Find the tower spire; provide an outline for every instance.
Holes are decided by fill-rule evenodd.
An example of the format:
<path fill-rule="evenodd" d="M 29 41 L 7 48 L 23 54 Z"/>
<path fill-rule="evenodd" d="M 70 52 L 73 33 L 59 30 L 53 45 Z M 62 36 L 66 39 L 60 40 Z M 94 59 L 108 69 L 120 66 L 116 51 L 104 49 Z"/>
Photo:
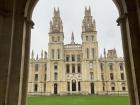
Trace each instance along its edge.
<path fill-rule="evenodd" d="M 106 49 L 104 47 L 104 58 L 106 58 Z"/>
<path fill-rule="evenodd" d="M 91 16 L 91 10 L 90 5 L 88 9 L 87 8 L 86 6 L 85 8 L 85 16 Z"/>
<path fill-rule="evenodd" d="M 76 43 L 74 41 L 74 33 L 72 31 L 71 40 L 71 44 L 72 44 Z"/>
<path fill-rule="evenodd" d="M 32 49 L 31 55 L 31 59 L 34 59 L 34 51 Z"/>
<path fill-rule="evenodd" d="M 61 19 L 60 14 L 59 8 L 55 9 L 57 8 L 54 8 L 54 16 L 53 17 L 51 22 L 50 20 L 50 33 L 63 32 L 63 24 Z"/>
<path fill-rule="evenodd" d="M 91 32 L 96 31 L 96 29 L 95 20 L 93 20 L 91 14 L 91 9 L 89 5 L 88 9 L 86 6 L 85 9 L 85 14 L 82 25 L 82 32 Z"/>
<path fill-rule="evenodd" d="M 39 59 L 38 55 L 37 53 L 36 60 L 38 60 Z"/>
<path fill-rule="evenodd" d="M 54 17 L 60 17 L 60 12 L 58 7 L 57 9 L 57 11 L 54 7 Z"/>
<path fill-rule="evenodd" d="M 41 52 L 41 59 L 43 59 L 44 54 L 43 53 L 43 49 Z"/>
<path fill-rule="evenodd" d="M 44 58 L 47 59 L 47 53 L 48 52 L 44 51 Z"/>

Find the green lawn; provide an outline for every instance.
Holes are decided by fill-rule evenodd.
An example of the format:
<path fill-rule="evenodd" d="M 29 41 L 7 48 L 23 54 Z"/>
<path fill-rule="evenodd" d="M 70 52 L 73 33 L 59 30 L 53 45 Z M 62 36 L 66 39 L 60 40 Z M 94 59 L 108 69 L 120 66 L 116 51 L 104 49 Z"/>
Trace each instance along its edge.
<path fill-rule="evenodd" d="M 128 98 L 128 96 L 29 96 L 28 99 L 28 105 L 129 105 Z"/>

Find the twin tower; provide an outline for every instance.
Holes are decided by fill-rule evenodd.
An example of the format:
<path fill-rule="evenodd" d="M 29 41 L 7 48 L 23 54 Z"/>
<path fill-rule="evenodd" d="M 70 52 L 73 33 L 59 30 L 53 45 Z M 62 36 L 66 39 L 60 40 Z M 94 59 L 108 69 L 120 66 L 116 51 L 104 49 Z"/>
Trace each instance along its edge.
<path fill-rule="evenodd" d="M 60 16 L 60 12 L 59 9 L 54 9 L 54 15 L 51 22 L 50 23 L 49 40 L 48 47 L 47 72 L 48 78 L 47 77 L 49 87 L 48 92 L 50 92 L 50 94 L 87 94 L 95 93 L 101 91 L 100 88 L 100 83 L 95 82 L 96 80 L 100 81 L 101 79 L 99 75 L 100 75 L 99 65 L 98 54 L 98 48 L 97 35 L 96 29 L 95 20 L 92 19 L 90 6 L 89 8 L 85 8 L 85 14 L 84 18 L 82 22 L 82 32 L 81 36 L 82 40 L 82 44 L 76 44 L 74 40 L 74 34 L 72 33 L 71 39 L 71 43 L 67 44 L 64 44 L 64 40 L 63 23 Z"/>
<path fill-rule="evenodd" d="M 48 52 L 49 56 L 48 54 L 49 59 L 63 59 L 64 57 L 64 53 L 61 52 L 65 52 L 60 50 L 65 49 L 61 47 L 64 45 L 64 39 L 63 24 L 62 20 L 61 20 L 59 8 L 57 9 L 54 8 L 54 15 L 51 21 L 50 22 L 49 40 L 49 50 Z M 91 10 L 89 6 L 89 8 L 85 7 L 85 14 L 84 18 L 82 22 L 82 32 L 81 36 L 82 40 L 82 46 L 81 44 L 82 48 L 83 48 L 87 47 L 86 52 L 85 54 L 85 50 L 83 53 L 83 58 L 87 59 L 86 55 L 90 57 L 87 58 L 94 58 L 89 55 L 92 55 L 94 56 L 95 54 L 94 55 L 92 54 L 91 53 L 93 53 L 96 51 L 87 51 L 91 49 L 87 49 L 93 45 L 97 50 L 96 53 L 98 53 L 97 40 L 96 24 L 94 19 L 93 19 L 91 15 Z M 74 35 L 72 31 L 71 40 L 71 44 L 75 44 L 74 39 Z M 57 51 L 53 51 L 55 50 L 51 48 L 53 47 L 57 48 L 60 44 L 61 48 L 58 48 Z M 59 57 L 55 57 L 55 54 L 58 53 L 61 55 Z M 87 54 L 88 53 L 89 53 L 91 54 Z M 82 49 L 84 50 L 86 49 Z M 98 56 L 97 57 L 98 59 Z"/>

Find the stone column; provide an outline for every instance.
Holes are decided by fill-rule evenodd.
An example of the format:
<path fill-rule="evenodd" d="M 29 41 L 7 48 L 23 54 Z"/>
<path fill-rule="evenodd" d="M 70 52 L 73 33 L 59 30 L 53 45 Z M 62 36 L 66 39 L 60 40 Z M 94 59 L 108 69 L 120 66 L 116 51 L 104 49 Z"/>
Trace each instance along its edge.
<path fill-rule="evenodd" d="M 22 92 L 22 96 L 21 105 L 26 105 L 26 98 L 28 90 L 28 76 L 29 64 L 30 50 L 30 43 L 31 37 L 30 39 L 31 35 L 31 28 L 32 28 L 34 23 L 29 19 L 25 18 L 26 26 L 26 36 L 25 41 L 26 39 L 25 47 L 26 51 L 25 52 L 25 56 L 24 63 L 25 61 L 24 65 L 24 69 L 23 76 L 24 74 L 23 79 Z"/>
<path fill-rule="evenodd" d="M 130 38 L 128 36 L 129 32 L 128 34 L 128 28 L 127 30 L 128 26 L 128 20 L 126 18 L 127 14 L 125 14 L 119 18 L 118 18 L 117 22 L 118 21 L 120 26 L 121 26 L 122 39 L 123 47 L 123 51 L 125 56 L 124 57 L 126 67 L 125 71 L 126 70 L 128 85 L 130 103 L 132 105 L 136 105 L 136 102 L 135 97 L 136 99 L 134 92 L 135 94 L 134 90 L 135 90 L 132 84 L 134 84 L 133 81 L 132 72 L 131 68 L 132 68 L 130 56 L 130 47 L 129 49 L 130 45 Z"/>
<path fill-rule="evenodd" d="M 0 3 L 0 50 L 1 48 L 0 53 L 0 105 L 5 105 L 7 100 L 6 99 L 7 95 L 6 95 L 7 93 L 8 81 L 10 73 L 11 62 L 12 40 L 13 36 L 13 32 L 14 20 L 13 22 L 14 14 L 12 9 L 13 7 L 13 0 L 10 1 L 10 3 L 8 3 L 4 0 L 1 0 Z M 8 5 L 11 4 L 11 6 Z"/>
<path fill-rule="evenodd" d="M 23 14 L 16 12 L 15 15 L 14 21 L 15 20 L 14 26 L 13 41 L 12 45 L 11 60 L 11 65 L 10 72 L 9 85 L 7 99 L 7 105 L 19 105 L 21 104 L 22 94 L 22 90 L 23 78 L 24 70 L 25 54 L 26 34 L 26 27 L 25 23 L 24 14 Z"/>
<path fill-rule="evenodd" d="M 140 4 L 140 2 L 140 1 L 135 3 L 134 4 L 134 1 L 132 5 L 130 1 L 126 3 L 128 7 L 128 23 L 125 24 L 129 24 L 127 26 L 127 30 L 128 34 L 127 34 L 129 45 L 129 56 L 131 65 L 132 77 L 133 77 L 134 89 L 135 95 L 136 105 L 140 105 L 140 78 L 139 73 L 140 75 L 140 18 L 138 17 L 140 13 L 137 11 L 140 11 L 140 5 L 138 7 L 137 3 Z"/>

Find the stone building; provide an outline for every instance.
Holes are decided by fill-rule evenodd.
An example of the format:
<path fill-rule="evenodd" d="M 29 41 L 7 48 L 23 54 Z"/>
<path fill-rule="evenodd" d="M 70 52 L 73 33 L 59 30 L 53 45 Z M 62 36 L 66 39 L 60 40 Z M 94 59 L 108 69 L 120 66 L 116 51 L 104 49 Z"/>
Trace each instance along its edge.
<path fill-rule="evenodd" d="M 38 1 L 39 0 L 0 0 L 0 50 L 0 62 L 1 66 L 0 73 L 0 105 L 26 105 L 27 95 L 27 86 L 29 57 L 30 43 L 31 29 L 33 26 L 32 15 L 35 7 Z M 121 30 L 122 41 L 124 53 L 124 57 L 127 76 L 127 80 L 129 93 L 129 99 L 130 105 L 140 105 L 140 75 L 139 77 L 140 71 L 140 61 L 139 63 L 140 55 L 140 46 L 139 48 L 140 42 L 140 1 L 138 0 L 112 0 L 116 6 L 117 9 L 119 14 L 117 21 L 117 23 Z"/>
<path fill-rule="evenodd" d="M 41 53 L 41 57 L 34 57 L 34 52 L 32 51 L 29 68 L 28 92 L 29 95 L 64 95 L 79 94 L 83 95 L 94 94 L 117 94 L 122 95 L 127 94 L 127 86 L 125 68 L 124 63 L 124 59 L 121 57 L 117 57 L 116 49 L 108 50 L 107 54 L 105 49 L 104 52 L 103 56 L 98 57 L 98 46 L 96 26 L 95 20 L 93 19 L 91 15 L 91 11 L 90 6 L 89 8 L 85 8 L 85 15 L 82 24 L 82 32 L 81 36 L 82 40 L 82 44 L 79 44 L 75 43 L 74 38 L 74 33 L 72 32 L 71 38 L 71 42 L 68 44 L 64 44 L 64 39 L 63 24 L 60 16 L 60 12 L 59 9 L 54 9 L 54 16 L 50 22 L 49 42 L 48 45 L 48 56 L 46 51 L 42 51 Z"/>

